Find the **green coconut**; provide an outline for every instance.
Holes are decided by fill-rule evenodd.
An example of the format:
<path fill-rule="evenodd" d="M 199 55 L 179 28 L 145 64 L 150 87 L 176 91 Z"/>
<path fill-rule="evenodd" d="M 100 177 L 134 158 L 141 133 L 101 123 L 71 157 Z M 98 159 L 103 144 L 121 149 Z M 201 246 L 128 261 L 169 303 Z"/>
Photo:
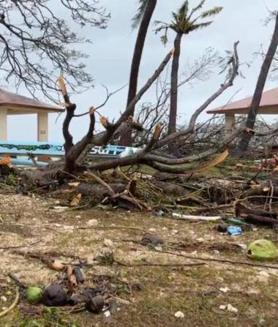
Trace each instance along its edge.
<path fill-rule="evenodd" d="M 29 303 L 33 303 L 31 304 L 38 303 L 41 299 L 43 294 L 43 290 L 39 287 L 35 286 L 31 286 L 27 288 L 26 293 L 26 297 Z"/>
<path fill-rule="evenodd" d="M 264 239 L 260 239 L 253 242 L 248 246 L 248 253 L 249 257 L 255 260 L 274 260 L 278 258 L 278 249 L 273 242 Z"/>

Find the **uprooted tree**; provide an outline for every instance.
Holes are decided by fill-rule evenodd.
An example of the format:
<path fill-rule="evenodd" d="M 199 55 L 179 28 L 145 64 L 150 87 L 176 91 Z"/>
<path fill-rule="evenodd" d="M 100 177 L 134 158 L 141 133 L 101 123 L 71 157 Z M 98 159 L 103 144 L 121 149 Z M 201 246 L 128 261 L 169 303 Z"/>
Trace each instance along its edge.
<path fill-rule="evenodd" d="M 145 93 L 153 84 L 170 61 L 175 50 L 171 50 L 165 57 L 156 70 L 146 82 L 116 121 L 112 123 L 100 113 L 100 108 L 91 107 L 87 113 L 90 117 L 90 121 L 87 133 L 79 142 L 73 145 L 73 138 L 69 130 L 70 123 L 74 117 L 81 116 L 75 114 L 76 104 L 71 102 L 63 78 L 59 79 L 60 88 L 64 98 L 66 115 L 63 126 L 63 133 L 65 141 L 65 162 L 64 171 L 68 173 L 73 174 L 81 170 L 105 170 L 117 167 L 138 164 L 144 164 L 165 172 L 180 173 L 184 172 L 184 164 L 196 160 L 210 156 L 220 150 L 225 148 L 234 138 L 238 132 L 224 140 L 218 147 L 192 157 L 172 158 L 162 154 L 166 151 L 159 151 L 170 144 L 190 135 L 194 134 L 197 120 L 200 114 L 219 96 L 228 88 L 232 86 L 235 79 L 238 74 L 239 62 L 237 50 L 238 42 L 235 42 L 232 55 L 227 60 L 227 75 L 224 81 L 212 96 L 211 96 L 192 114 L 189 124 L 187 128 L 167 135 L 161 138 L 162 126 L 158 123 L 154 129 L 152 135 L 142 149 L 134 154 L 123 158 L 119 158 L 112 160 L 103 160 L 84 165 L 84 159 L 92 146 L 105 146 L 112 140 L 115 133 L 122 128 L 138 128 L 138 124 L 133 119 L 131 115 L 135 104 L 142 98 Z M 95 133 L 96 114 L 100 117 L 100 121 L 105 130 L 99 133 Z"/>
<path fill-rule="evenodd" d="M 173 144 L 180 144 L 196 134 L 197 122 L 198 118 L 211 103 L 232 85 L 239 72 L 238 41 L 234 45 L 233 50 L 229 53 L 224 65 L 225 69 L 220 68 L 222 72 L 226 72 L 224 79 L 217 90 L 193 113 L 187 126 L 178 130 L 174 129 L 169 133 L 159 120 L 147 127 L 143 124 L 139 124 L 133 117 L 135 106 L 159 78 L 167 65 L 176 60 L 180 44 L 175 43 L 175 48 L 169 52 L 139 90 L 135 87 L 136 93 L 128 102 L 126 107 L 115 121 L 110 121 L 102 112 L 103 108 L 113 93 L 108 92 L 105 101 L 99 106 L 93 106 L 82 114 L 76 114 L 76 104 L 72 101 L 68 88 L 73 87 L 72 80 L 81 82 L 84 78 L 88 81 L 88 75 L 84 74 L 84 66 L 73 63 L 78 53 L 69 51 L 69 46 L 78 40 L 77 36 L 47 7 L 48 1 L 34 1 L 28 0 L 24 2 L 11 1 L 10 7 L 4 8 L 1 23 L 5 30 L 9 31 L 8 36 L 20 43 L 12 42 L 20 49 L 9 52 L 12 47 L 4 42 L 4 47 L 2 59 L 2 68 L 6 70 L 8 78 L 14 75 L 18 83 L 24 83 L 27 88 L 38 87 L 44 92 L 58 89 L 63 97 L 66 114 L 63 124 L 63 130 L 65 154 L 64 161 L 57 166 L 57 171 L 72 176 L 85 171 L 101 171 L 117 167 L 140 164 L 148 165 L 162 172 L 173 173 L 186 173 L 185 164 L 206 158 L 226 149 L 246 128 L 240 128 L 213 147 L 192 155 L 181 155 L 177 157 L 168 151 Z M 149 129 L 139 150 L 134 154 L 110 160 L 95 160 L 86 161 L 91 148 L 95 146 L 103 146 L 114 143 L 116 138 L 128 130 L 145 131 L 146 127 Z M 108 18 L 107 14 L 101 9 L 96 8 L 96 1 L 86 3 L 85 1 L 80 2 L 75 0 L 74 6 L 72 1 L 61 1 L 60 5 L 65 6 L 76 22 L 82 25 L 87 23 L 99 27 L 104 27 Z M 217 14 L 222 8 L 216 8 L 203 12 L 195 19 L 191 20 L 194 13 L 201 9 L 205 1 L 201 1 L 199 5 L 188 14 L 186 1 L 177 23 L 182 24 L 183 18 L 185 26 L 181 26 L 186 33 L 193 30 L 209 25 L 211 21 L 197 23 L 196 19 L 202 19 Z M 85 115 L 89 117 L 88 130 L 82 139 L 74 144 L 70 128 L 72 120 Z M 10 20 L 6 20 L 7 10 L 18 10 L 25 23 L 25 30 L 11 24 Z M 176 78 L 174 83 L 169 83 L 170 87 L 163 90 L 162 94 L 157 98 L 164 103 L 175 93 L 183 81 L 177 84 Z M 48 72 L 44 70 L 45 63 L 43 61 L 37 66 L 36 59 L 42 57 L 47 62 L 51 62 L 52 66 Z M 64 72 L 57 82 L 52 73 L 57 67 Z M 96 132 L 95 125 L 98 119 L 103 127 L 103 132 Z M 35 38 L 31 36 L 28 29 L 38 29 L 38 34 Z M 33 48 L 35 57 L 29 57 L 35 61 L 31 62 L 26 51 L 31 51 Z M 17 62 L 17 57 L 8 57 L 12 55 L 17 56 L 17 51 L 23 63 Z M 12 70 L 22 66 L 28 72 Z M 60 27 L 53 31 L 54 25 Z M 5 65 L 16 65 L 6 68 Z M 136 66 L 139 69 L 140 60 Z M 159 101 L 155 110 L 160 106 Z M 175 68 L 175 75 L 179 72 Z M 151 14 L 147 17 L 150 21 Z M 30 6 L 34 9 L 30 12 Z M 5 33 L 1 34 L 5 39 Z M 182 33 L 178 29 L 177 33 Z M 120 113 L 122 108 L 118 108 Z"/>

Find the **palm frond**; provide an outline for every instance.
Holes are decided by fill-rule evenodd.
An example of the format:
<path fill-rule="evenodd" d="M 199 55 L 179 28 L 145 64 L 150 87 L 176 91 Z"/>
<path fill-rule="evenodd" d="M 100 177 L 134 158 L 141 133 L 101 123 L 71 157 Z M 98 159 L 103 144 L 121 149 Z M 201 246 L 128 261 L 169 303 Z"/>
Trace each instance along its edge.
<path fill-rule="evenodd" d="M 202 0 L 197 6 L 192 9 L 190 14 L 188 18 L 190 21 L 191 17 L 195 14 L 194 13 L 201 9 L 206 1 L 207 0 Z"/>
<path fill-rule="evenodd" d="M 189 8 L 189 5 L 188 0 L 186 0 L 180 8 L 179 7 L 178 14 L 180 16 L 187 16 Z"/>
<path fill-rule="evenodd" d="M 206 11 L 202 12 L 200 16 L 201 18 L 205 18 L 210 17 L 216 15 L 222 11 L 223 7 L 215 7 L 211 9 Z"/>
<path fill-rule="evenodd" d="M 139 0 L 139 6 L 137 12 L 133 18 L 132 19 L 132 28 L 137 28 L 140 23 L 146 9 L 149 0 Z"/>
<path fill-rule="evenodd" d="M 190 28 L 190 32 L 196 30 L 204 28 L 212 24 L 213 21 L 209 21 L 205 22 L 197 24 L 192 24 Z"/>

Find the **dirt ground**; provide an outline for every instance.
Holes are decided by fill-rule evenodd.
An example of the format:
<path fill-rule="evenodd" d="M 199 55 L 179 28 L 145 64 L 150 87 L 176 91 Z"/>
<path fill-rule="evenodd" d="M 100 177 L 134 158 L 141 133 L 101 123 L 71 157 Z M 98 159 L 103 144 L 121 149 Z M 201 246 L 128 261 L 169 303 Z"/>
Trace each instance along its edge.
<path fill-rule="evenodd" d="M 53 200 L 10 194 L 0 196 L 0 254 L 0 312 L 10 305 L 15 296 L 15 285 L 6 275 L 13 272 L 25 284 L 45 286 L 56 280 L 59 273 L 51 270 L 39 260 L 28 255 L 32 253 L 51 253 L 64 262 L 72 262 L 77 255 L 89 264 L 84 268 L 87 283 L 93 287 L 98 278 L 106 278 L 114 288 L 114 295 L 118 306 L 109 316 L 103 313 L 96 315 L 85 311 L 71 314 L 68 308 L 52 309 L 45 309 L 40 306 L 31 306 L 22 298 L 14 310 L 0 319 L 0 326 L 52 326 L 134 326 L 200 326 L 278 326 L 278 263 L 259 263 L 248 259 L 246 253 L 247 244 L 259 238 L 266 238 L 278 243 L 278 233 L 272 230 L 261 228 L 247 232 L 240 236 L 234 237 L 219 233 L 215 228 L 215 223 L 192 223 L 159 217 L 153 215 L 106 209 L 76 210 L 61 207 Z M 141 245 L 139 242 L 146 231 L 157 234 L 166 242 L 162 246 L 154 249 Z M 211 261 L 204 261 L 193 259 L 197 257 L 234 260 L 264 265 L 276 265 L 277 269 Z M 114 262 L 105 261 L 100 265 L 94 259 L 102 253 L 113 253 Z M 190 259 L 166 253 L 167 251 L 181 254 L 194 258 Z M 190 267 L 191 263 L 203 264 Z"/>

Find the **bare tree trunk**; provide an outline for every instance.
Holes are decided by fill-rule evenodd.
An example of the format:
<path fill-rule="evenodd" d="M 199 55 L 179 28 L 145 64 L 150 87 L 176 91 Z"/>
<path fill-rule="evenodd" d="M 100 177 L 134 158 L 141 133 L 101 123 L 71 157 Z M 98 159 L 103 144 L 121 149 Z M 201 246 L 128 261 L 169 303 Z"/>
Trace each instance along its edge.
<path fill-rule="evenodd" d="M 146 38 L 149 25 L 157 3 L 157 0 L 149 0 L 140 25 L 135 46 L 132 63 L 131 68 L 129 84 L 129 90 L 128 92 L 127 107 L 135 97 L 137 93 L 137 88 L 139 71 L 143 50 Z M 124 146 L 130 145 L 132 141 L 131 138 L 131 130 L 128 131 L 122 135 L 120 139 L 120 144 Z M 135 109 L 135 104 L 132 110 L 131 114 L 133 117 Z"/>
<path fill-rule="evenodd" d="M 261 68 L 261 70 L 258 78 L 256 87 L 248 114 L 246 122 L 246 130 L 243 134 L 234 153 L 237 156 L 241 156 L 247 149 L 250 141 L 253 135 L 252 131 L 254 127 L 256 119 L 258 109 L 261 101 L 262 95 L 267 78 L 273 59 L 277 50 L 278 44 L 278 12 L 276 15 L 276 21 L 273 35 L 268 50 Z"/>
<path fill-rule="evenodd" d="M 176 132 L 177 109 L 178 93 L 178 77 L 179 69 L 180 51 L 182 35 L 183 34 L 179 33 L 176 36 L 174 43 L 174 48 L 175 50 L 173 59 L 172 63 L 171 80 L 171 84 L 170 105 L 170 112 L 169 116 L 168 133 L 169 134 Z"/>

